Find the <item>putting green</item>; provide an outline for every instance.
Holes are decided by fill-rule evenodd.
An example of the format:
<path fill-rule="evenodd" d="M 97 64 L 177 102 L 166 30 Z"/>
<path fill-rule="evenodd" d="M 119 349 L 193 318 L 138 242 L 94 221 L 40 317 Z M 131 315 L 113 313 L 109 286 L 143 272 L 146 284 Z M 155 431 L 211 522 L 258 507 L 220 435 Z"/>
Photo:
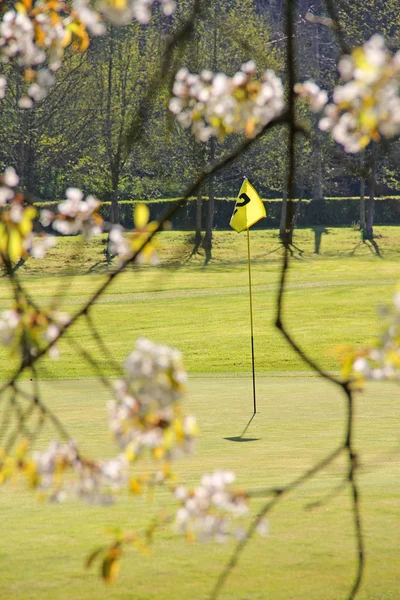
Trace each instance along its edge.
<path fill-rule="evenodd" d="M 217 576 L 233 551 L 233 544 L 187 544 L 166 526 L 159 532 L 150 558 L 130 551 L 123 560 L 121 575 L 115 587 L 105 587 L 98 579 L 96 569 L 88 572 L 83 569 L 84 558 L 93 547 L 107 541 L 106 528 L 112 526 L 140 530 L 158 507 L 172 507 L 168 494 L 162 491 L 150 504 L 140 498 L 123 496 L 113 508 L 84 506 L 73 501 L 63 505 L 49 505 L 38 502 L 21 484 L 8 485 L 0 489 L 0 509 L 3 520 L 0 559 L 0 597 L 15 600 L 112 600 L 207 599 Z M 252 415 L 251 379 L 201 377 L 191 378 L 184 410 L 197 416 L 201 430 L 196 453 L 176 463 L 182 481 L 194 486 L 202 473 L 219 468 L 234 469 L 238 485 L 254 489 L 285 484 L 332 450 L 343 436 L 345 404 L 339 392 L 316 377 L 287 377 L 262 377 L 257 382 L 259 412 L 251 422 L 241 443 L 228 439 L 240 437 Z M 345 598 L 354 574 L 355 554 L 349 494 L 346 490 L 322 507 L 309 510 L 307 505 L 321 498 L 339 483 L 345 472 L 345 464 L 340 460 L 284 500 L 270 514 L 270 535 L 266 538 L 257 537 L 247 548 L 221 596 L 225 600 L 259 599 L 334 600 Z M 356 399 L 356 445 L 361 465 L 359 476 L 367 558 L 366 574 L 359 600 L 397 600 L 400 587 L 398 498 L 400 493 L 400 472 L 398 426 L 399 418 L 398 388 L 393 385 L 372 384 Z M 106 402 L 109 395 L 94 379 L 66 381 L 44 381 L 41 385 L 44 398 L 65 424 L 73 437 L 82 441 L 82 451 L 97 456 L 106 456 L 115 451 L 106 429 Z M 46 430 L 37 446 L 44 447 L 54 436 L 54 432 Z M 253 514 L 257 513 L 262 501 L 253 501 Z"/>

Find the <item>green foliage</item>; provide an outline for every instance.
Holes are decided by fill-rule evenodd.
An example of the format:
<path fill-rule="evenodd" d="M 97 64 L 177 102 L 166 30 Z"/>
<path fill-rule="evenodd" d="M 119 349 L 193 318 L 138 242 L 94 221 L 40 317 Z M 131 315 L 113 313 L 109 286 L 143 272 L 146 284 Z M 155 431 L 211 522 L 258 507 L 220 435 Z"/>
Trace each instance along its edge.
<path fill-rule="evenodd" d="M 297 219 L 297 226 L 304 227 L 315 225 L 338 226 L 348 226 L 359 220 L 359 197 L 328 197 L 321 201 L 311 203 L 309 199 L 302 200 Z M 133 229 L 133 207 L 140 202 L 144 202 L 149 205 L 152 220 L 159 220 L 179 198 L 162 198 L 151 200 L 119 200 L 121 224 L 128 229 Z M 376 225 L 395 224 L 400 223 L 400 196 L 392 196 L 388 197 L 377 198 L 375 205 L 375 221 Z M 214 226 L 218 229 L 229 229 L 229 222 L 233 212 L 236 197 L 217 197 L 214 218 Z M 196 209 L 196 199 L 191 197 L 185 207 L 171 220 L 175 230 L 191 230 L 195 229 Z M 255 229 L 262 229 L 275 228 L 279 226 L 282 198 L 271 198 L 263 200 L 266 205 L 267 217 L 255 225 Z M 104 201 L 99 211 L 106 220 L 110 220 L 111 210 L 111 202 Z M 51 203 L 34 203 L 37 208 L 57 209 L 57 202 Z M 203 201 L 207 201 L 208 197 L 203 196 Z"/>

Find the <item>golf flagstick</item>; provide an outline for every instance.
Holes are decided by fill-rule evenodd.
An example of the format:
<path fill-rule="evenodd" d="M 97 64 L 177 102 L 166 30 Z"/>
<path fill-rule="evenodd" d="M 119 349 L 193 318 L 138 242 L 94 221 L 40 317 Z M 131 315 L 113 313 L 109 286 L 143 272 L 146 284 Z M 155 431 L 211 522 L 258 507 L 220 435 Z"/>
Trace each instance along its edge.
<path fill-rule="evenodd" d="M 250 243 L 250 231 L 247 227 L 247 238 L 248 260 L 249 289 L 250 309 L 251 340 L 252 366 L 253 392 L 253 409 L 254 415 L 257 411 L 256 398 L 255 368 L 254 347 L 253 315 L 252 291 L 251 268 Z"/>
<path fill-rule="evenodd" d="M 256 223 L 261 219 L 266 217 L 266 213 L 264 205 L 261 199 L 256 191 L 249 181 L 245 178 L 240 189 L 238 197 L 235 206 L 233 214 L 230 221 L 230 226 L 238 233 L 247 230 L 248 265 L 249 281 L 250 307 L 251 340 L 252 362 L 253 396 L 253 415 L 257 413 L 256 400 L 255 371 L 254 348 L 253 313 L 252 292 L 251 269 L 250 244 L 250 235 L 249 231 L 250 227 Z"/>

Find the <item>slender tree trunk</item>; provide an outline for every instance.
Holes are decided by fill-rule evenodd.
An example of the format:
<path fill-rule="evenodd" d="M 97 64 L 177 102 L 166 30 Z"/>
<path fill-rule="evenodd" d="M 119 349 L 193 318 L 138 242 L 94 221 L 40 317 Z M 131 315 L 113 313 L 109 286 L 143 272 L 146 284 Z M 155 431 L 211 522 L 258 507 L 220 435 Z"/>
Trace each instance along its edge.
<path fill-rule="evenodd" d="M 369 179 L 369 188 L 368 211 L 366 227 L 366 239 L 373 239 L 374 235 L 373 234 L 374 208 L 375 197 L 376 181 L 376 145 L 373 141 L 371 152 L 371 167 Z"/>
<path fill-rule="evenodd" d="M 290 243 L 292 243 L 294 230 L 299 216 L 303 199 L 304 195 L 304 188 L 301 188 L 299 194 L 298 203 L 297 201 L 294 216 L 292 222 L 290 226 Z"/>
<path fill-rule="evenodd" d="M 366 221 L 365 200 L 365 178 L 361 178 L 360 185 L 360 230 L 364 232 L 365 232 L 366 228 Z"/>
<path fill-rule="evenodd" d="M 196 254 L 201 245 L 202 239 L 202 196 L 200 192 L 197 197 L 196 203 L 195 226 L 195 234 L 194 247 L 192 251 L 192 256 Z"/>
<path fill-rule="evenodd" d="M 203 239 L 202 246 L 205 251 L 206 258 L 205 259 L 205 265 L 212 259 L 212 241 L 213 221 L 215 205 L 215 193 L 214 176 L 211 176 L 209 180 L 209 195 L 207 211 L 206 225 L 205 234 Z M 213 49 L 211 70 L 214 72 L 216 68 L 217 54 L 217 15 L 219 7 L 219 0 L 215 0 L 214 4 L 213 23 Z M 211 163 L 215 158 L 215 139 L 213 136 L 210 141 L 210 150 L 209 157 Z"/>
<path fill-rule="evenodd" d="M 215 193 L 214 176 L 211 176 L 209 180 L 209 195 L 207 208 L 207 212 L 205 234 L 203 239 L 202 246 L 205 251 L 206 258 L 205 259 L 205 265 L 211 260 L 212 256 L 213 221 L 215 205 Z M 211 138 L 210 145 L 210 160 L 213 161 L 215 157 L 215 142 L 214 138 Z"/>
<path fill-rule="evenodd" d="M 34 137 L 34 119 L 33 108 L 27 112 L 28 124 L 28 141 L 27 146 L 26 169 L 26 192 L 28 197 L 32 199 L 34 192 L 34 173 L 35 153 L 33 135 Z"/>
<path fill-rule="evenodd" d="M 109 36 L 109 53 L 108 62 L 107 85 L 106 127 L 106 143 L 107 147 L 110 171 L 111 171 L 111 212 L 110 219 L 113 224 L 120 224 L 120 214 L 118 202 L 119 172 L 119 157 L 114 155 L 112 143 L 113 123 L 112 108 L 113 86 L 114 58 L 114 29 L 111 25 Z"/>
<path fill-rule="evenodd" d="M 120 209 L 118 201 L 118 183 L 114 184 L 113 185 L 113 190 L 111 202 L 111 223 L 115 224 L 119 224 L 120 222 Z"/>
<path fill-rule="evenodd" d="M 314 157 L 313 155 L 314 170 L 313 187 L 312 198 L 315 202 L 323 199 L 322 171 L 321 141 L 320 136 L 320 132 L 317 130 L 315 134 L 313 151 Z M 316 129 L 318 126 L 316 123 Z"/>
<path fill-rule="evenodd" d="M 322 169 L 321 135 L 318 126 L 318 120 L 314 118 L 315 133 L 313 147 L 313 168 L 314 166 L 313 183 L 312 198 L 314 201 L 323 200 Z M 315 62 L 315 71 L 319 76 L 320 70 L 320 54 L 319 33 L 319 29 L 318 25 L 315 25 L 313 31 L 313 46 Z"/>
<path fill-rule="evenodd" d="M 282 193 L 282 199 L 281 210 L 280 221 L 279 234 L 280 240 L 284 243 L 286 239 L 286 228 L 287 208 L 288 194 L 287 189 L 284 189 Z"/>
<path fill-rule="evenodd" d="M 366 228 L 366 222 L 365 199 L 365 186 L 366 182 L 364 176 L 362 176 L 360 182 L 360 200 L 359 213 L 360 229 L 365 236 Z M 365 152 L 363 151 L 360 155 L 360 169 L 363 170 L 364 164 L 364 156 Z"/>

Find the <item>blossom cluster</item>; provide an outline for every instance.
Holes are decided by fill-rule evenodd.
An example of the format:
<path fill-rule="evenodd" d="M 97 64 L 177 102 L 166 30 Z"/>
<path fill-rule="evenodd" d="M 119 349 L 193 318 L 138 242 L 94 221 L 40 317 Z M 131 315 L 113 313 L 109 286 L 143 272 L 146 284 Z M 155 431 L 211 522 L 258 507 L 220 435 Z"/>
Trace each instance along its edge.
<path fill-rule="evenodd" d="M 55 245 L 56 241 L 53 236 L 37 235 L 33 232 L 33 221 L 36 216 L 36 210 L 32 205 L 25 206 L 23 195 L 14 190 L 20 181 L 13 167 L 7 167 L 4 172 L 0 177 L 0 207 L 3 207 L 0 217 L 0 263 L 7 261 L 12 263 L 17 261 L 21 258 L 25 258 L 29 255 L 35 258 L 43 258 L 46 254 L 47 250 Z"/>
<path fill-rule="evenodd" d="M 232 133 L 244 134 L 249 137 L 253 137 L 266 125 L 281 114 L 284 104 L 284 93 L 281 79 L 271 70 L 266 70 L 260 78 L 256 77 L 257 66 L 253 60 L 241 65 L 241 69 L 232 78 L 223 73 L 213 73 L 205 69 L 199 75 L 190 73 L 187 68 L 182 68 L 176 75 L 173 90 L 174 95 L 169 104 L 170 111 L 174 114 L 181 125 L 192 130 L 193 134 L 201 141 L 206 142 L 212 135 L 222 138 L 226 135 Z"/>
<path fill-rule="evenodd" d="M 132 232 L 127 233 L 121 225 L 113 225 L 109 233 L 110 249 L 111 254 L 119 256 L 121 259 L 126 260 L 136 255 L 135 262 L 139 264 L 147 263 L 153 265 L 159 264 L 159 257 L 156 249 L 154 232 L 158 229 L 158 223 L 155 221 L 149 222 L 150 212 L 147 206 L 142 203 L 138 203 L 135 207 L 133 213 L 134 228 Z"/>
<path fill-rule="evenodd" d="M 63 501 L 70 493 L 90 502 L 110 503 L 115 493 L 128 483 L 129 490 L 136 494 L 141 492 L 143 487 L 161 484 L 172 477 L 170 462 L 180 454 L 191 452 L 197 432 L 196 419 L 182 414 L 177 402 L 183 396 L 186 373 L 183 368 L 180 353 L 172 348 L 157 345 L 145 339 L 140 339 L 126 361 L 126 378 L 115 382 L 115 400 L 109 403 L 109 426 L 120 448 L 120 453 L 115 457 L 105 460 L 89 460 L 82 457 L 75 442 L 71 440 L 65 443 L 52 442 L 46 450 L 33 453 L 30 459 L 27 454 L 28 446 L 24 451 L 24 456 L 14 460 L 11 456 L 0 460 L 0 483 L 9 477 L 13 469 L 22 471 L 27 475 L 32 486 L 53 500 Z M 28 317 L 17 311 L 5 311 L 0 319 L 0 334 L 7 345 L 14 344 L 22 321 Z M 34 336 L 34 328 L 46 336 L 49 341 L 57 339 L 59 332 L 54 322 L 46 321 L 43 314 L 36 314 L 37 324 L 23 324 L 25 342 L 27 333 Z M 155 462 L 156 468 L 153 473 L 130 473 L 130 469 L 146 451 Z"/>
<path fill-rule="evenodd" d="M 175 496 L 181 504 L 177 511 L 175 521 L 177 530 L 190 538 L 198 536 L 204 541 L 214 540 L 224 542 L 232 535 L 240 540 L 245 534 L 243 527 L 234 526 L 234 519 L 246 516 L 249 512 L 248 497 L 245 491 L 230 489 L 235 480 L 235 474 L 230 471 L 214 471 L 213 473 L 203 475 L 199 486 L 191 490 L 183 486 L 175 487 Z"/>
<path fill-rule="evenodd" d="M 0 313 L 0 340 L 4 345 L 9 347 L 12 353 L 20 352 L 26 358 L 28 354 L 33 357 L 43 348 L 46 343 L 52 343 L 49 353 L 52 358 L 58 358 L 59 354 L 58 349 L 54 343 L 58 338 L 61 330 L 70 320 L 69 316 L 64 313 L 46 309 L 40 310 L 28 302 L 26 298 L 22 298 L 13 308 L 4 311 Z"/>
<path fill-rule="evenodd" d="M 294 89 L 295 93 L 299 95 L 299 97 L 308 101 L 313 112 L 319 112 L 323 110 L 328 101 L 328 95 L 326 91 L 321 89 L 316 83 L 308 79 L 306 82 L 300 83 L 295 84 Z"/>
<path fill-rule="evenodd" d="M 400 380 L 400 291 L 394 295 L 393 306 L 381 308 L 380 312 L 383 323 L 383 327 L 382 332 L 375 346 L 353 349 L 344 353 L 342 373 L 345 378 L 351 377 L 357 384 L 361 385 L 364 380 L 374 380 L 378 381 L 387 380 Z"/>
<path fill-rule="evenodd" d="M 43 258 L 48 250 L 56 244 L 56 237 L 48 234 L 43 230 L 38 233 L 34 231 L 34 222 L 37 215 L 36 207 L 26 204 L 24 196 L 15 190 L 20 180 L 13 167 L 7 167 L 0 177 L 0 207 L 4 207 L 0 215 L 0 263 L 6 259 L 12 263 L 29 255 L 35 258 Z M 85 239 L 103 233 L 104 222 L 99 212 L 101 202 L 89 194 L 85 199 L 83 193 L 79 188 L 71 187 L 66 190 L 66 200 L 59 203 L 57 213 L 43 208 L 40 212 L 40 224 L 45 228 L 51 226 L 53 230 L 62 235 L 73 235 L 81 233 Z M 120 225 L 111 226 L 109 237 L 111 253 L 127 260 L 136 254 L 136 262 L 140 264 L 147 262 L 153 265 L 158 264 L 159 260 L 154 241 L 150 240 L 158 226 L 157 222 L 148 222 L 150 214 L 148 207 L 141 202 L 134 208 L 134 230 L 126 233 Z"/>
<path fill-rule="evenodd" d="M 26 93 L 20 98 L 19 103 L 22 108 L 29 108 L 33 106 L 33 102 L 42 100 L 46 96 L 48 89 L 55 84 L 54 72 L 60 68 L 66 47 L 72 42 L 77 49 L 84 50 L 88 47 L 89 40 L 85 25 L 80 22 L 78 11 L 70 10 L 69 4 L 63 0 L 56 2 L 41 0 L 35 2 L 31 0 L 22 0 L 4 14 L 0 23 L 0 61 L 7 63 L 14 58 L 25 70 L 25 78 L 30 84 Z"/>
<path fill-rule="evenodd" d="M 118 25 L 123 25 L 128 23 L 134 19 L 143 24 L 149 23 L 151 16 L 152 5 L 155 4 L 157 0 L 101 0 L 99 7 L 101 11 L 109 20 Z M 164 15 L 168 16 L 172 15 L 175 10 L 176 6 L 175 0 L 158 0 L 160 4 Z"/>
<path fill-rule="evenodd" d="M 66 0 L 21 0 L 3 14 L 0 24 L 0 62 L 7 63 L 15 59 L 25 71 L 25 79 L 30 83 L 26 93 L 18 100 L 21 108 L 31 108 L 34 102 L 41 101 L 47 95 L 48 89 L 55 84 L 55 73 L 61 66 L 66 46 L 71 46 L 74 51 L 85 51 L 90 43 L 90 34 L 95 36 L 104 34 L 106 30 L 102 15 L 119 24 L 127 24 L 133 19 L 145 24 L 150 20 L 152 6 L 156 0 L 102 0 L 97 3 L 98 11 L 92 4 L 91 0 L 74 0 L 70 3 Z M 175 0 L 159 0 L 166 15 L 171 15 L 175 8 Z M 0 99 L 4 98 L 6 91 L 6 78 L 0 74 Z"/>
<path fill-rule="evenodd" d="M 51 442 L 46 451 L 32 453 L 32 460 L 34 468 L 32 472 L 34 487 L 54 501 L 64 501 L 71 493 L 90 503 L 107 504 L 113 502 L 113 495 L 127 480 L 128 462 L 123 455 L 108 460 L 100 461 L 85 460 L 80 456 L 76 443 L 70 439 L 67 443 Z"/>
<path fill-rule="evenodd" d="M 73 440 L 62 443 L 56 441 L 50 443 L 45 451 L 29 453 L 29 444 L 28 440 L 23 440 L 18 446 L 14 455 L 8 455 L 0 451 L 0 484 L 20 473 L 26 477 L 30 486 L 51 501 L 64 502 L 71 494 L 89 503 L 110 504 L 113 500 L 114 493 L 128 480 L 128 462 L 123 455 L 107 460 L 88 460 L 81 457 L 76 444 Z"/>
<path fill-rule="evenodd" d="M 71 187 L 66 190 L 67 199 L 59 204 L 57 214 L 45 209 L 41 211 L 40 218 L 42 225 L 46 227 L 52 224 L 53 229 L 64 235 L 75 235 L 81 231 L 85 239 L 102 233 L 102 228 L 103 220 L 98 211 L 101 205 L 100 201 L 90 195 L 84 199 L 83 193 L 80 189 Z"/>
<path fill-rule="evenodd" d="M 164 467 L 181 454 L 191 452 L 197 432 L 196 420 L 192 417 L 184 415 L 177 403 L 183 395 L 187 376 L 182 364 L 181 352 L 169 347 L 155 344 L 149 340 L 142 338 L 137 340 L 136 348 L 128 357 L 125 363 L 125 378 L 117 380 L 114 385 L 116 399 L 108 402 L 109 418 L 109 426 L 119 446 L 132 463 L 147 451 L 156 462 L 161 461 L 161 468 L 157 468 L 154 476 L 157 483 L 163 481 L 170 471 Z"/>
<path fill-rule="evenodd" d="M 357 153 L 367 146 L 371 140 L 378 141 L 383 137 L 389 138 L 400 134 L 400 51 L 393 55 L 387 49 L 384 38 L 379 35 L 373 35 L 363 46 L 355 48 L 350 55 L 343 55 L 338 64 L 338 68 L 344 84 L 335 87 L 333 93 L 333 102 L 327 105 L 319 124 L 321 130 L 330 131 L 334 140 L 343 146 L 346 152 Z"/>

